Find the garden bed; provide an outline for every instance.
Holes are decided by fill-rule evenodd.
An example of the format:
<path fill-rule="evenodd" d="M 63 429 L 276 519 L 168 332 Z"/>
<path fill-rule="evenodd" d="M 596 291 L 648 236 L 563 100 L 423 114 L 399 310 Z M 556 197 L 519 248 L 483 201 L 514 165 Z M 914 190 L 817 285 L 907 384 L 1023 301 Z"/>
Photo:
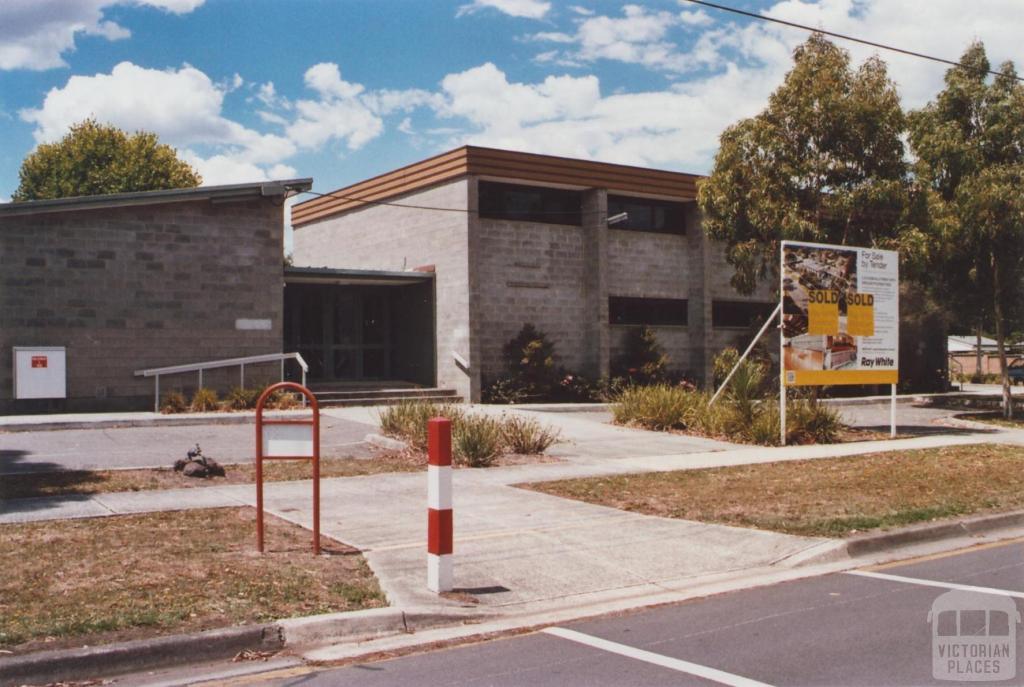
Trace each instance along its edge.
<path fill-rule="evenodd" d="M 867 530 L 900 526 L 922 521 L 987 512 L 997 512 L 1024 508 L 1024 447 L 1001 445 L 975 445 L 887 452 L 851 457 L 780 462 L 754 465 L 569 480 L 519 485 L 536 491 L 650 515 L 757 528 L 807 536 L 843 537 Z"/>
<path fill-rule="evenodd" d="M 323 557 L 311 555 L 309 531 L 270 516 L 266 520 L 266 555 L 256 553 L 253 509 L 229 508 L 58 521 L 0 526 L 0 560 L 5 574 L 0 579 L 0 648 L 9 653 L 101 643 L 250 623 L 260 623 L 288 617 L 378 607 L 387 604 L 373 575 L 359 551 L 322 537 Z"/>
<path fill-rule="evenodd" d="M 0 477 L 0 498 L 6 499 L 48 496 L 82 495 L 113 492 L 200 487 L 255 483 L 255 465 L 251 463 L 224 465 L 225 477 L 196 478 L 188 477 L 170 468 L 149 468 L 114 470 L 72 470 L 8 474 Z M 425 469 L 426 459 L 421 453 L 392 451 L 381 453 L 371 458 L 322 458 L 320 464 L 321 478 L 361 476 L 391 472 L 401 472 Z M 264 479 L 272 482 L 310 479 L 312 474 L 310 461 L 279 461 L 269 460 L 264 463 Z"/>

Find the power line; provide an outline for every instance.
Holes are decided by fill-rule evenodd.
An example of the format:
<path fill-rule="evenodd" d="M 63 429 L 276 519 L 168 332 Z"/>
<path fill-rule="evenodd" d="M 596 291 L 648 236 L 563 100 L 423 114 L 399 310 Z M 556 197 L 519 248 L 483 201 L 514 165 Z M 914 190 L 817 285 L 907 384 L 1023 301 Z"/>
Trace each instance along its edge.
<path fill-rule="evenodd" d="M 752 12 L 717 4 L 703 0 L 685 0 L 688 2 L 760 20 L 779 24 L 854 42 L 910 56 L 929 60 L 961 68 L 970 69 L 967 65 L 959 62 L 875 42 L 855 37 L 780 19 Z M 1005 76 L 1002 72 L 995 71 L 990 69 L 986 73 L 998 76 Z M 1020 76 L 1013 77 L 1019 81 L 1024 81 L 1024 77 Z"/>

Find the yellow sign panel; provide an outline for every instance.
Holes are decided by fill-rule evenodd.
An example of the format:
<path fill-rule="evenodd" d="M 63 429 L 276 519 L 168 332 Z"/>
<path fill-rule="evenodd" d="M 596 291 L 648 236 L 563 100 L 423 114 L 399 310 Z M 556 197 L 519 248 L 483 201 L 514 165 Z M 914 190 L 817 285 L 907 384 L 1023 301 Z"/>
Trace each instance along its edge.
<path fill-rule="evenodd" d="M 839 334 L 839 294 L 834 291 L 809 291 L 807 335 L 822 335 L 833 336 Z"/>
<path fill-rule="evenodd" d="M 807 386 L 857 384 L 898 384 L 898 370 L 880 370 L 844 369 L 842 370 L 786 370 L 784 381 L 786 386 Z"/>
<path fill-rule="evenodd" d="M 875 332 L 874 317 L 874 309 L 873 305 L 857 305 L 849 304 L 847 308 L 847 333 L 852 336 L 874 336 Z"/>

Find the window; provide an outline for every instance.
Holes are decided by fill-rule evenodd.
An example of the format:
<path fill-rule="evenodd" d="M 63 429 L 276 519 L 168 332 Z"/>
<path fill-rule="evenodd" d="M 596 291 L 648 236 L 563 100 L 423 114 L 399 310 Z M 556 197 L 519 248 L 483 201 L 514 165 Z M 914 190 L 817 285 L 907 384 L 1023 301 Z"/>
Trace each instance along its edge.
<path fill-rule="evenodd" d="M 627 219 L 609 226 L 614 229 L 677 234 L 685 234 L 685 203 L 614 195 L 608 195 L 608 217 L 623 213 L 627 213 Z"/>
<path fill-rule="evenodd" d="M 764 320 L 770 315 L 776 307 L 775 303 L 733 301 L 716 301 L 712 302 L 712 327 L 717 328 L 746 328 L 751 326 L 763 324 Z"/>
<path fill-rule="evenodd" d="M 609 297 L 609 324 L 630 325 L 686 325 L 688 318 L 688 300 L 682 299 L 621 297 Z"/>
<path fill-rule="evenodd" d="M 486 181 L 479 181 L 479 213 L 481 217 L 499 219 L 572 225 L 581 226 L 582 193 L 578 191 L 510 184 Z"/>

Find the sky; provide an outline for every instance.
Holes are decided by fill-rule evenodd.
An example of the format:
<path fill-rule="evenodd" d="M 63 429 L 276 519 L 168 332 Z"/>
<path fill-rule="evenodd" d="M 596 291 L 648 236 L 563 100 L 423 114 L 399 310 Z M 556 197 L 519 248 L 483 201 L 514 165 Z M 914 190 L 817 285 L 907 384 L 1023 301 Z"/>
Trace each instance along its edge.
<path fill-rule="evenodd" d="M 1 0 L 0 21 L 0 201 L 6 201 L 17 187 L 20 162 L 37 144 L 61 139 L 71 124 L 90 116 L 128 130 L 151 130 L 200 171 L 206 185 L 313 176 L 315 190 L 326 192 L 467 143 L 697 173 L 710 172 L 720 131 L 737 120 L 758 113 L 791 66 L 793 48 L 808 38 L 806 32 L 697 6 L 685 0 L 654 0 L 632 3 L 589 0 L 99 0 Z M 983 40 L 994 65 L 1010 59 L 1024 72 L 1024 0 L 718 0 L 721 4 L 956 60 L 971 40 Z M 921 107 L 941 89 L 946 66 L 836 40 L 850 51 L 856 65 L 876 52 L 887 61 L 907 108 Z"/>

